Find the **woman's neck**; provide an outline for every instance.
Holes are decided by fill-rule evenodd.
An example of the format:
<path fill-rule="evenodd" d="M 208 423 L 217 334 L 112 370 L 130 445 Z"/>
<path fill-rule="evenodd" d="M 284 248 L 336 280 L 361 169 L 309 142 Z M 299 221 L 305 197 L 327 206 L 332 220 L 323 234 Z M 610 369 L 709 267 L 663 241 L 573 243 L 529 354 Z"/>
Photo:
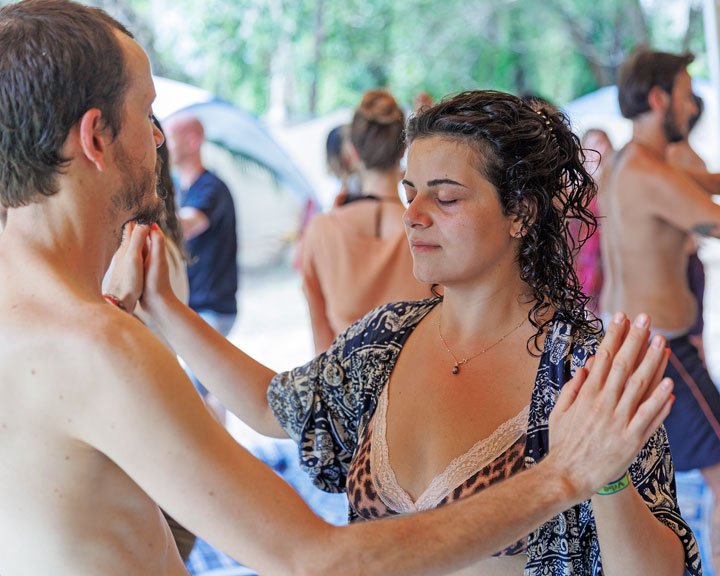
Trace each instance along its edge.
<path fill-rule="evenodd" d="M 444 287 L 443 303 L 440 309 L 440 319 L 444 333 L 457 342 L 471 343 L 476 342 L 482 343 L 488 340 L 488 334 L 505 333 L 509 327 L 514 326 L 523 321 L 527 316 L 532 304 L 528 295 L 530 289 L 518 278 L 516 282 L 499 282 L 491 286 L 483 286 L 482 288 Z"/>
<path fill-rule="evenodd" d="M 360 174 L 361 192 L 366 195 L 371 195 L 384 200 L 396 200 L 400 202 L 398 191 L 399 173 L 399 166 L 387 171 L 369 170 L 365 170 Z"/>

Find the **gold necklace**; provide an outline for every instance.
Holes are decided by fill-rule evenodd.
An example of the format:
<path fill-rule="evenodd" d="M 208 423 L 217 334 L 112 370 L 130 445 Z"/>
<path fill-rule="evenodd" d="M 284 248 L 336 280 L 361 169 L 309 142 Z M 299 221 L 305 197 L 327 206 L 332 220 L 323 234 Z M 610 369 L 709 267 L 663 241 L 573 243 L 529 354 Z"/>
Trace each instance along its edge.
<path fill-rule="evenodd" d="M 459 360 L 451 350 L 442 335 L 441 330 L 441 323 L 439 318 L 437 325 L 439 337 L 448 352 L 454 360 L 454 364 L 451 371 L 453 375 L 457 375 L 460 370 L 460 366 L 465 364 L 483 354 L 499 344 L 507 337 L 520 328 L 525 322 L 526 318 L 522 318 L 524 319 L 498 340 L 489 346 L 483 349 L 479 352 L 469 357 L 465 357 Z"/>

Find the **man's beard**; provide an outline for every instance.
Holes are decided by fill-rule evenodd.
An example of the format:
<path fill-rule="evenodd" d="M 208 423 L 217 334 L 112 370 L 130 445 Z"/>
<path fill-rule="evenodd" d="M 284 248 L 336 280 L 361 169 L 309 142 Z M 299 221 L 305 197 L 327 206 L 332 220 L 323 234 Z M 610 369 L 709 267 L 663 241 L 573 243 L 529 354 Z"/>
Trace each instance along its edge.
<path fill-rule="evenodd" d="M 156 175 L 155 170 L 139 166 L 132 162 L 124 147 L 118 146 L 115 153 L 115 160 L 120 170 L 125 176 L 122 181 L 120 189 L 114 194 L 112 199 L 115 208 L 128 212 L 133 212 L 131 219 L 141 224 L 151 224 L 158 221 L 162 215 L 164 206 L 156 191 Z"/>
<path fill-rule="evenodd" d="M 676 143 L 685 139 L 687 135 L 687 125 L 684 130 L 681 130 L 674 116 L 672 102 L 671 102 L 666 111 L 663 117 L 663 130 L 668 143 Z"/>

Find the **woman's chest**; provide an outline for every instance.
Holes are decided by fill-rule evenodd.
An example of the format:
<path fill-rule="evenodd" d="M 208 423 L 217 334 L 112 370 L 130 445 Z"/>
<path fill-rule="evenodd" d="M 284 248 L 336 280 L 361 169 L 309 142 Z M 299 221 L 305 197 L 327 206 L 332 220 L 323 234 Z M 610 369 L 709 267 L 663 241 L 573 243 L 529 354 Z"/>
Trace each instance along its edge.
<path fill-rule="evenodd" d="M 415 492 L 443 471 L 451 461 L 472 449 L 478 442 L 491 437 L 530 404 L 539 359 L 526 354 L 530 360 L 521 359 L 500 364 L 488 362 L 484 365 L 465 365 L 459 374 L 453 375 L 447 365 L 432 358 L 423 365 L 406 357 L 406 362 L 399 361 L 388 384 L 386 419 L 386 441 L 396 475 L 404 480 L 411 492 Z M 523 432 L 527 425 L 526 419 L 519 425 Z"/>

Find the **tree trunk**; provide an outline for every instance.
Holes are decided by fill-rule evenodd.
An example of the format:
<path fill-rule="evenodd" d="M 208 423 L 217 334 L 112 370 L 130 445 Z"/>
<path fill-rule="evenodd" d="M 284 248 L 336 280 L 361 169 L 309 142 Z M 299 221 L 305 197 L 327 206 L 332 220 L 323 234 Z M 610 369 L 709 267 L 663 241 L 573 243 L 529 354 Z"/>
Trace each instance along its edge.
<path fill-rule="evenodd" d="M 314 58 L 312 68 L 312 77 L 310 89 L 309 108 L 309 113 L 312 118 L 316 115 L 320 69 L 323 45 L 325 40 L 325 36 L 323 23 L 324 9 L 324 0 L 317 0 L 316 6 L 314 32 Z"/>

